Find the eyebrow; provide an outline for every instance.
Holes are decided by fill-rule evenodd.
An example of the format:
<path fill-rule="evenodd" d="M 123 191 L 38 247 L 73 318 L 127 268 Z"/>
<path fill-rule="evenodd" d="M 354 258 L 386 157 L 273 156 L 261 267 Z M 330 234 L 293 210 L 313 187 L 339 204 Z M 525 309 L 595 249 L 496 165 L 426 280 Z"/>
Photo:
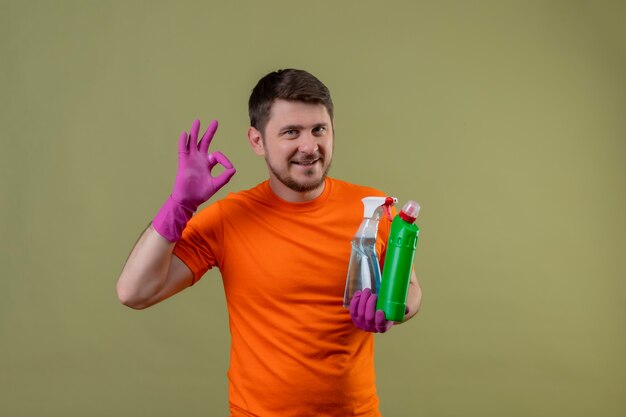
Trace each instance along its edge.
<path fill-rule="evenodd" d="M 300 130 L 305 129 L 305 126 L 301 125 L 288 125 L 281 128 L 280 131 L 291 130 Z M 328 123 L 317 123 L 312 126 L 313 128 L 324 127 L 328 127 Z"/>

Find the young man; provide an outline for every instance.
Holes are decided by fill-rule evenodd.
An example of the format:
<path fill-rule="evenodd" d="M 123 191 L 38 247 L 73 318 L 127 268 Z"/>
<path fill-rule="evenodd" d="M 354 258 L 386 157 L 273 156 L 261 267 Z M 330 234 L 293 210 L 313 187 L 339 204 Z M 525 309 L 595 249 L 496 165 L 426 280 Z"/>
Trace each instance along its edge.
<path fill-rule="evenodd" d="M 184 131 L 179 140 L 179 166 L 173 192 L 133 249 L 118 281 L 117 293 L 121 303 L 136 309 L 149 307 L 194 284 L 209 268 L 218 267 L 223 279 L 230 321 L 231 343 L 229 378 L 229 400 L 231 416 L 379 416 L 374 374 L 373 332 L 387 332 L 394 323 L 386 320 L 382 311 L 375 311 L 376 297 L 367 290 L 354 296 L 348 313 L 342 306 L 351 240 L 362 219 L 361 197 L 384 196 L 382 192 L 327 177 L 333 154 L 333 105 L 328 89 L 317 78 L 305 71 L 289 69 L 270 73 L 261 79 L 253 90 L 249 102 L 250 126 L 247 139 L 256 154 L 265 158 L 270 178 L 252 189 L 228 195 L 193 216 L 197 208 L 230 180 L 236 171 L 225 155 L 208 150 L 218 124 L 213 120 L 199 142 L 200 121 L 194 121 L 189 136 Z M 422 292 L 414 273 L 410 285 L 406 321 L 418 312 Z M 377 251 L 383 254 L 389 231 L 389 223 L 381 220 Z M 226 169 L 214 178 L 210 171 L 218 163 Z"/>

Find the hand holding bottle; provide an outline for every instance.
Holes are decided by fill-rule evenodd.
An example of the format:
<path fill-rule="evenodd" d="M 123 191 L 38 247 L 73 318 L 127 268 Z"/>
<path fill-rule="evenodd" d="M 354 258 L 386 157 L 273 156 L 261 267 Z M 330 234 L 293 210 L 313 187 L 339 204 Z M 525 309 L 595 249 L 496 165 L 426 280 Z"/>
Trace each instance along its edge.
<path fill-rule="evenodd" d="M 186 224 L 198 207 L 212 196 L 232 178 L 236 171 L 232 164 L 225 155 L 220 152 L 208 153 L 209 146 L 217 129 L 218 123 L 214 120 L 210 124 L 199 142 L 198 137 L 200 126 L 200 120 L 194 120 L 188 137 L 186 132 L 182 133 L 179 140 L 178 163 L 178 169 L 172 193 L 153 221 L 153 228 L 170 242 L 174 242 L 179 239 Z M 211 169 L 218 164 L 222 165 L 225 169 L 221 174 L 215 177 L 211 176 Z"/>
<path fill-rule="evenodd" d="M 381 310 L 376 311 L 377 295 L 371 293 L 370 289 L 366 288 L 365 290 L 356 292 L 350 303 L 350 313 L 353 323 L 362 330 L 370 332 L 381 333 L 387 332 L 394 324 L 394 322 L 386 320 L 385 313 Z"/>

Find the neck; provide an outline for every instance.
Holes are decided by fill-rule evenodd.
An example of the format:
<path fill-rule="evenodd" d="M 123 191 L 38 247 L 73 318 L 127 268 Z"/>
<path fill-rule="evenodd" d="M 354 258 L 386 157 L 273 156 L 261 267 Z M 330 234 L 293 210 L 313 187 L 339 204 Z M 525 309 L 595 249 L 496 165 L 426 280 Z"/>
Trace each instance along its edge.
<path fill-rule="evenodd" d="M 313 200 L 320 196 L 323 192 L 325 187 L 325 180 L 316 188 L 314 190 L 302 192 L 296 191 L 286 186 L 279 180 L 271 174 L 269 181 L 270 187 L 274 194 L 283 200 L 291 203 L 306 202 Z"/>

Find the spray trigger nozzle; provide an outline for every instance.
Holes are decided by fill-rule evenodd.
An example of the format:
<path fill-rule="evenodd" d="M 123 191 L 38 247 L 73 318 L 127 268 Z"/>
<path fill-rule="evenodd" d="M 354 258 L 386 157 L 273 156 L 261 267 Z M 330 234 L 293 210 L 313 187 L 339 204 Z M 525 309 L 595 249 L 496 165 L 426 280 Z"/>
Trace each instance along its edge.
<path fill-rule="evenodd" d="M 382 206 L 386 217 L 390 222 L 393 220 L 391 212 L 391 207 L 397 203 L 398 199 L 393 197 L 386 197 L 385 201 Z"/>

